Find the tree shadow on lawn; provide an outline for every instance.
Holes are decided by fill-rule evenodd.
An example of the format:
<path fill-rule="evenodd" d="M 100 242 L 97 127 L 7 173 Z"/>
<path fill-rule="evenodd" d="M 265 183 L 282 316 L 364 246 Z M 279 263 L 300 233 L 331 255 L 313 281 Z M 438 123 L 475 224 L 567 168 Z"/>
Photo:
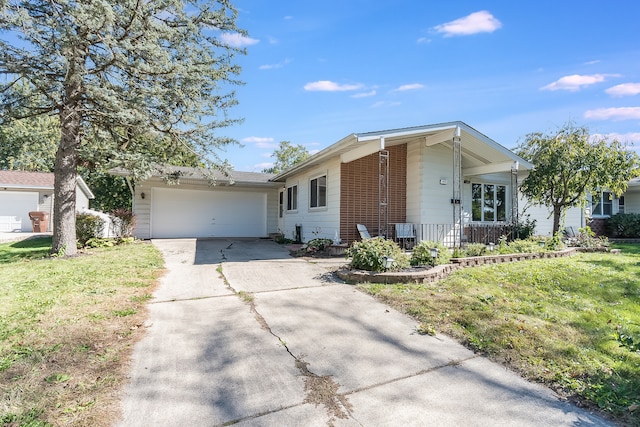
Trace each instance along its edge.
<path fill-rule="evenodd" d="M 52 237 L 37 237 L 11 243 L 0 244 L 0 264 L 5 264 L 27 259 L 40 259 L 48 256 L 52 245 Z"/>

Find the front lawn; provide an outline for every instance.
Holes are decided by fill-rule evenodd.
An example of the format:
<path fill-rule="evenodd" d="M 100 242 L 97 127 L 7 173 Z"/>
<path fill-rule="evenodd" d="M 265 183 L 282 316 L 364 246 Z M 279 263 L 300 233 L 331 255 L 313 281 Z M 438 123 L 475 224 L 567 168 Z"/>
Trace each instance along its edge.
<path fill-rule="evenodd" d="M 640 422 L 640 352 L 636 351 L 640 336 L 640 245 L 618 245 L 624 251 L 619 255 L 596 253 L 580 254 L 565 258 L 528 261 L 463 269 L 438 282 L 418 285 L 360 285 L 361 289 L 411 315 L 421 322 L 418 333 L 442 332 L 458 339 L 474 350 L 506 365 L 532 380 L 544 383 L 583 405 L 599 409 L 622 424 L 638 426 Z"/>
<path fill-rule="evenodd" d="M 142 324 L 146 315 L 144 304 L 149 299 L 162 267 L 162 256 L 151 244 L 135 243 L 100 249 L 94 249 L 72 258 L 49 258 L 50 237 L 0 245 L 0 419 L 3 426 L 46 426 L 51 425 L 112 426 L 119 407 L 119 391 L 125 379 L 127 362 L 133 344 L 142 334 Z"/>

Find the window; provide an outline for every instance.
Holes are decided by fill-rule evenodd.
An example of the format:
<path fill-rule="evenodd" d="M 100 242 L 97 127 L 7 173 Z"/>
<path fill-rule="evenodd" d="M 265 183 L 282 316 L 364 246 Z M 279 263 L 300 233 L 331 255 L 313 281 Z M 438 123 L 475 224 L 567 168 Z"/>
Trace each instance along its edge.
<path fill-rule="evenodd" d="M 612 216 L 613 198 L 611 192 L 603 192 L 599 195 L 592 196 L 592 216 Z"/>
<path fill-rule="evenodd" d="M 483 221 L 487 222 L 506 221 L 506 193 L 507 195 L 506 186 L 501 185 L 472 183 L 472 221 Z"/>
<path fill-rule="evenodd" d="M 294 186 L 287 187 L 287 211 L 290 211 L 297 210 L 297 185 L 292 185 Z"/>
<path fill-rule="evenodd" d="M 310 181 L 310 208 L 326 207 L 327 203 L 326 198 L 326 185 L 327 179 L 325 175 L 315 178 Z"/>
<path fill-rule="evenodd" d="M 283 216 L 284 204 L 284 191 L 280 190 L 282 191 L 279 191 L 279 218 L 282 218 Z"/>
<path fill-rule="evenodd" d="M 625 213 L 625 200 L 624 196 L 621 196 L 618 201 L 618 213 L 623 214 Z"/>

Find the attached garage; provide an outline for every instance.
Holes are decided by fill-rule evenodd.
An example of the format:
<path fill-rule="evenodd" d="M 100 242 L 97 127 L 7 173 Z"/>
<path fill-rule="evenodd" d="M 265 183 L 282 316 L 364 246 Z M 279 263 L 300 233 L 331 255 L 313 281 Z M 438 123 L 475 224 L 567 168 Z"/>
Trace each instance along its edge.
<path fill-rule="evenodd" d="M 28 213 L 39 209 L 38 193 L 34 192 L 6 191 L 0 192 L 0 231 L 5 232 L 12 232 L 17 231 L 30 232 L 32 228 L 31 222 Z"/>
<path fill-rule="evenodd" d="M 269 181 L 273 174 L 253 172 L 232 171 L 230 177 L 215 171 L 213 179 L 210 173 L 198 168 L 171 166 L 160 166 L 149 178 L 135 183 L 133 209 L 136 216 L 135 236 L 142 239 L 159 238 L 262 238 L 278 231 L 278 191 L 282 184 Z M 112 170 L 111 173 L 127 177 L 131 176 L 127 170 Z"/>
<path fill-rule="evenodd" d="M 153 188 L 151 206 L 151 238 L 203 237 L 260 237 L 267 236 L 267 194 L 263 192 L 241 191 L 206 191 L 169 188 Z"/>

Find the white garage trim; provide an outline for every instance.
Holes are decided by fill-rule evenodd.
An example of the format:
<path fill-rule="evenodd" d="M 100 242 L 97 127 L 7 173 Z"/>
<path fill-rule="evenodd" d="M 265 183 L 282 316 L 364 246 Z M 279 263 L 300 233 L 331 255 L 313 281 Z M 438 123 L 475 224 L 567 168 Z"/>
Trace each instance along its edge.
<path fill-rule="evenodd" d="M 267 196 L 266 192 L 212 190 L 208 191 L 153 187 L 151 197 L 151 238 L 207 237 L 267 237 Z"/>
<path fill-rule="evenodd" d="M 31 211 L 37 211 L 39 194 L 35 192 L 3 191 L 0 194 L 0 231 L 7 232 L 21 231 L 26 232 L 31 232 L 32 228 L 31 221 L 28 214 Z"/>

